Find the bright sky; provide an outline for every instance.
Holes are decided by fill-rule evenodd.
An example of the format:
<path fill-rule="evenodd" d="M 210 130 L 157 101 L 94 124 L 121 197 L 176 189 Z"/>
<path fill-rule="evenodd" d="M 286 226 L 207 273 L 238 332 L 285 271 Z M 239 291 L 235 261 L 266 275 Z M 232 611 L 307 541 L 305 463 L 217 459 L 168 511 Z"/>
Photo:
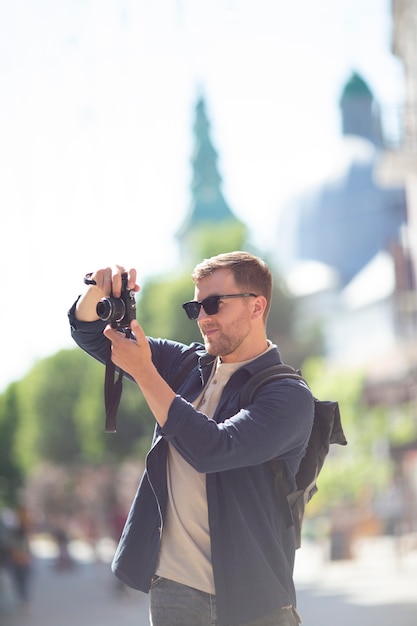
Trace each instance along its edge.
<path fill-rule="evenodd" d="M 390 0 L 166 0 L 3 0 L 0 25 L 0 202 L 2 217 L 0 240 L 3 291 L 0 318 L 1 361 L 0 390 L 26 373 L 36 360 L 72 345 L 65 313 L 81 289 L 85 272 L 116 263 L 137 266 L 141 280 L 174 267 L 178 257 L 173 236 L 189 210 L 194 111 L 199 89 L 203 88 L 226 199 L 234 212 L 252 228 L 254 242 L 267 252 L 272 247 L 279 209 L 288 198 L 312 184 L 332 166 L 332 147 L 340 137 L 339 94 L 354 69 L 366 79 L 382 107 L 390 109 L 402 103 L 402 68 L 390 52 Z"/>

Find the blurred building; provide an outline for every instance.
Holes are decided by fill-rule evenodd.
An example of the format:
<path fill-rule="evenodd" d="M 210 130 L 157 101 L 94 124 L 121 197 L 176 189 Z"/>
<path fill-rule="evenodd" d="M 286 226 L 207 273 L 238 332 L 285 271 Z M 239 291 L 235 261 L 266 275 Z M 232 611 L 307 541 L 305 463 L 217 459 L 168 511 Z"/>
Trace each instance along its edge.
<path fill-rule="evenodd" d="M 349 79 L 341 95 L 342 134 L 339 153 L 335 157 L 335 167 L 322 185 L 294 201 L 286 210 L 280 229 L 280 249 L 286 251 L 282 259 L 288 289 L 296 297 L 300 328 L 314 321 L 320 322 L 324 334 L 327 360 L 334 365 L 362 368 L 366 373 L 364 398 L 367 405 L 387 407 L 394 420 L 398 411 L 406 411 L 417 427 L 417 294 L 416 287 L 417 265 L 417 0 L 392 0 L 392 51 L 403 64 L 405 93 L 404 106 L 396 112 L 398 136 L 384 136 L 381 121 L 387 112 L 380 110 L 368 85 L 356 73 Z M 404 530 L 417 530 L 417 441 L 410 441 L 403 445 L 391 447 L 390 452 L 396 467 L 395 478 L 408 503 L 402 519 Z"/>
<path fill-rule="evenodd" d="M 285 252 L 281 259 L 289 291 L 299 300 L 300 325 L 319 322 L 324 332 L 326 355 L 329 360 L 345 363 L 351 361 L 361 364 L 382 355 L 396 344 L 399 327 L 393 300 L 396 292 L 396 270 L 395 259 L 407 222 L 406 194 L 403 180 L 388 184 L 377 179 L 376 172 L 385 144 L 379 108 L 371 90 L 362 77 L 354 72 L 347 82 L 340 96 L 341 134 L 338 149 L 334 155 L 334 166 L 322 184 L 294 200 L 284 213 L 278 234 L 279 242 L 278 249 Z"/>
<path fill-rule="evenodd" d="M 417 295 L 416 288 L 417 266 L 417 0 L 392 0 L 392 50 L 403 65 L 405 94 L 403 108 L 398 113 L 401 131 L 397 139 L 382 153 L 377 171 L 377 177 L 381 184 L 388 186 L 399 184 L 405 187 L 407 205 L 407 223 L 402 236 L 394 252 L 396 275 L 396 306 L 401 326 L 407 330 L 407 337 L 414 346 L 417 340 Z"/>
<path fill-rule="evenodd" d="M 391 0 L 392 14 L 392 51 L 402 63 L 404 75 L 404 106 L 398 113 L 400 120 L 401 132 L 396 142 L 382 153 L 377 173 L 378 179 L 384 185 L 402 184 L 405 188 L 407 203 L 407 223 L 402 239 L 398 242 L 394 253 L 396 276 L 395 306 L 399 323 L 403 331 L 396 353 L 399 367 L 392 367 L 388 375 L 369 383 L 367 393 L 370 400 L 379 403 L 390 400 L 393 404 L 408 403 L 410 407 L 410 415 L 417 421 L 417 289 L 416 285 L 417 271 L 417 0 Z M 404 520 L 405 530 L 417 530 L 417 439 L 404 445 L 391 447 L 391 454 L 396 466 L 396 473 L 405 493 L 406 513 Z"/>
<path fill-rule="evenodd" d="M 340 100 L 342 135 L 337 152 L 334 156 L 334 166 L 324 183 L 295 200 L 284 216 L 285 223 L 281 232 L 285 235 L 290 231 L 290 237 L 287 241 L 288 260 L 293 266 L 312 261 L 324 264 L 336 272 L 340 288 L 345 288 L 379 253 L 388 251 L 392 242 L 399 240 L 401 227 L 406 221 L 405 193 L 403 185 L 381 186 L 374 178 L 375 165 L 383 143 L 379 112 L 373 95 L 365 81 L 355 72 L 345 85 Z"/>

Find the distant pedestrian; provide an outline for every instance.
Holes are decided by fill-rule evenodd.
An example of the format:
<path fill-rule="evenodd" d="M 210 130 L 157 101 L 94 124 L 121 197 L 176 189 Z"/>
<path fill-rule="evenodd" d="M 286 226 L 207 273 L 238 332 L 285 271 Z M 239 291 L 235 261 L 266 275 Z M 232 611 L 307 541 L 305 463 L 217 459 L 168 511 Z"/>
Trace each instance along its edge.
<path fill-rule="evenodd" d="M 12 580 L 18 600 L 24 603 L 28 602 L 30 598 L 30 584 L 32 564 L 32 557 L 27 530 L 23 524 L 19 524 L 11 530 L 9 541 L 8 558 L 8 565 Z"/>
<path fill-rule="evenodd" d="M 58 526 L 53 529 L 53 535 L 57 544 L 58 552 L 57 558 L 55 564 L 56 569 L 61 570 L 65 570 L 69 569 L 73 566 L 73 562 L 69 552 L 68 546 L 69 540 L 67 532 L 65 528 L 61 526 Z"/>

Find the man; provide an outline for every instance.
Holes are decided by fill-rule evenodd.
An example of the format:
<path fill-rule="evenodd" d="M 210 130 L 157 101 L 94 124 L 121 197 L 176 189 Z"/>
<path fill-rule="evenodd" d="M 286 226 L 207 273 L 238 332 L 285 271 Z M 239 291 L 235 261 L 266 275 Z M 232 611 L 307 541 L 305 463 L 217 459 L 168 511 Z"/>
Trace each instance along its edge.
<path fill-rule="evenodd" d="M 262 260 L 246 252 L 233 252 L 216 256 L 197 265 L 192 275 L 195 300 L 183 305 L 188 317 L 197 321 L 204 343 L 187 346 L 176 342 L 146 337 L 137 320 L 131 322 L 132 340 L 97 319 L 96 304 L 102 297 L 120 297 L 122 268 L 98 270 L 90 276 L 92 284 L 71 309 L 70 318 L 74 340 L 90 354 L 104 362 L 109 339 L 112 346 L 112 359 L 116 366 L 126 372 L 139 386 L 156 420 L 155 438 L 146 460 L 146 467 L 113 562 L 113 570 L 126 584 L 150 594 L 151 625 L 156 626 L 295 626 L 300 623 L 295 607 L 296 601 L 292 575 L 295 555 L 294 528 L 287 525 L 285 512 L 274 491 L 273 476 L 268 461 L 278 458 L 283 462 L 288 480 L 292 483 L 307 444 L 313 420 L 313 397 L 305 384 L 291 378 L 264 384 L 249 407 L 239 408 L 239 392 L 254 373 L 282 361 L 277 347 L 267 340 L 266 323 L 271 303 L 272 279 L 270 270 Z M 128 272 L 128 288 L 138 292 L 135 269 Z M 184 368 L 178 391 L 171 388 Z"/>

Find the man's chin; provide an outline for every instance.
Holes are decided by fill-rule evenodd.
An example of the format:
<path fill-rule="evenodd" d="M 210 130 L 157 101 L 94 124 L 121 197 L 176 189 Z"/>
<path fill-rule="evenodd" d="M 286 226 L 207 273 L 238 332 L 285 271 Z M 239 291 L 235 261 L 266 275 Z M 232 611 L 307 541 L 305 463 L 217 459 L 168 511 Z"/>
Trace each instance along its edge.
<path fill-rule="evenodd" d="M 206 340 L 204 342 L 205 348 L 208 354 L 215 357 L 219 356 L 218 352 L 211 343 Z"/>

